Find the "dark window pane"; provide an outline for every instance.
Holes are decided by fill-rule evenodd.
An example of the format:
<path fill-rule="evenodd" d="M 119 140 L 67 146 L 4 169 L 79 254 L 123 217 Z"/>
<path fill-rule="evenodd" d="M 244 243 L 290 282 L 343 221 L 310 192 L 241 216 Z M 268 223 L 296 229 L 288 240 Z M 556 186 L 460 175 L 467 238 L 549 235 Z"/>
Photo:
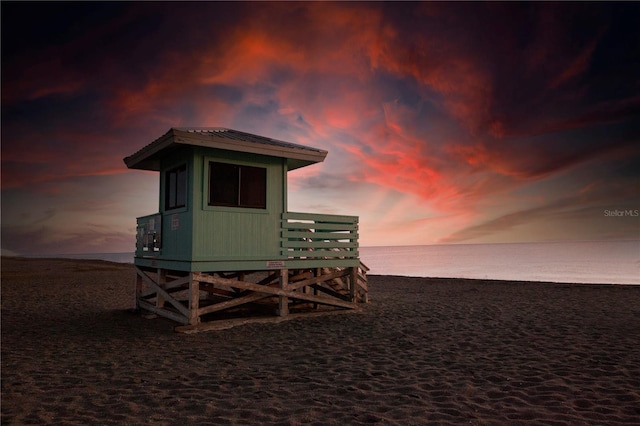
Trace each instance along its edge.
<path fill-rule="evenodd" d="M 222 163 L 210 162 L 210 183 L 209 187 L 210 191 L 209 202 L 210 205 L 230 206 L 237 206 L 239 193 L 239 171 L 237 165 Z"/>
<path fill-rule="evenodd" d="M 242 207 L 261 208 L 266 208 L 266 168 L 244 166 L 241 168 L 240 179 L 240 204 Z"/>
<path fill-rule="evenodd" d="M 255 208 L 266 209 L 266 168 L 248 166 L 214 162 L 210 162 L 209 201 L 209 205 Z"/>

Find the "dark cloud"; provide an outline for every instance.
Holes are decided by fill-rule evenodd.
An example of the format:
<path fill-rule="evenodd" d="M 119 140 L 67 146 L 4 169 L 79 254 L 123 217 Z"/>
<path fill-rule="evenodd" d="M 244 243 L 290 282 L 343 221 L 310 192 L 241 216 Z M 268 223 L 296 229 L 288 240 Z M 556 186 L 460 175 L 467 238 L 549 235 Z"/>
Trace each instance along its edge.
<path fill-rule="evenodd" d="M 481 237 L 546 213 L 545 207 L 511 216 L 501 196 L 520 202 L 515 192 L 572 173 L 584 188 L 597 180 L 576 172 L 589 165 L 603 163 L 601 174 L 612 174 L 624 160 L 628 171 L 640 161 L 636 146 L 640 135 L 640 33 L 637 26 L 638 3 L 506 3 L 372 2 L 50 3 L 2 3 L 2 191 L 22 188 L 29 195 L 38 186 L 58 185 L 61 199 L 74 196 L 65 192 L 64 181 L 90 176 L 111 176 L 115 183 L 125 170 L 121 159 L 165 132 L 171 125 L 223 125 L 330 150 L 326 162 L 296 178 L 299 188 L 324 191 L 327 207 L 342 191 L 389 190 L 419 198 L 442 217 L 465 216 L 470 223 L 458 224 L 460 235 Z M 496 223 L 475 215 L 492 204 Z M 542 198 L 550 204 L 559 191 L 548 184 Z M 64 210 L 56 206 L 41 207 L 34 201 L 34 209 L 54 208 L 64 217 Z"/>

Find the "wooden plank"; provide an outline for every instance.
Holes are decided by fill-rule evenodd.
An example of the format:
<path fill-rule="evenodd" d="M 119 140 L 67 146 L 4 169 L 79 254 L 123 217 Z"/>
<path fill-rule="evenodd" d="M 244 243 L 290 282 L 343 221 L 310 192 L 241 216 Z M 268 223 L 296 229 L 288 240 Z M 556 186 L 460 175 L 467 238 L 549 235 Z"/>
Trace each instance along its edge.
<path fill-rule="evenodd" d="M 181 277 L 172 281 L 168 282 L 166 288 L 170 289 L 175 287 L 184 285 L 189 283 L 190 279 L 190 275 L 186 275 L 188 276 Z"/>
<path fill-rule="evenodd" d="M 334 215 L 313 213 L 293 212 L 283 212 L 282 215 L 282 219 L 293 220 L 321 221 L 331 221 L 343 223 L 343 222 L 352 223 L 358 223 L 358 216 L 342 215 Z"/>
<path fill-rule="evenodd" d="M 353 313 L 361 313 L 359 309 L 346 310 L 342 309 L 327 309 L 322 311 L 299 313 L 293 313 L 286 317 L 271 316 L 265 317 L 237 318 L 226 320 L 220 320 L 208 322 L 202 322 L 194 326 L 189 325 L 179 326 L 175 327 L 175 331 L 189 334 L 204 331 L 213 331 L 222 330 L 242 325 L 258 323 L 261 324 L 276 324 L 285 321 L 302 318 L 317 317 L 331 315 Z"/>
<path fill-rule="evenodd" d="M 359 243 L 356 241 L 343 242 L 337 241 L 321 241 L 317 240 L 307 241 L 296 241 L 284 240 L 283 243 L 283 247 L 290 248 L 326 248 L 331 249 L 336 248 L 340 249 L 357 248 Z M 339 252 L 341 251 L 336 251 L 337 254 L 340 254 L 347 251 Z"/>
<path fill-rule="evenodd" d="M 164 308 L 158 308 L 152 303 L 142 300 L 138 300 L 138 306 L 142 309 L 152 312 L 156 314 L 180 323 L 185 324 L 189 324 L 188 318 L 183 316 L 178 313 L 168 310 Z"/>
<path fill-rule="evenodd" d="M 281 230 L 281 234 L 291 238 L 310 238 L 322 236 L 328 238 L 326 239 L 339 237 L 346 238 L 352 238 L 358 236 L 358 231 L 356 230 L 339 229 L 335 230 L 323 230 L 317 231 L 314 229 L 283 228 Z"/>
<path fill-rule="evenodd" d="M 325 280 L 320 277 L 316 277 L 306 280 L 300 282 L 292 283 L 287 290 L 263 286 L 256 284 L 225 279 L 206 275 L 198 273 L 194 273 L 194 279 L 199 281 L 208 282 L 219 285 L 234 288 L 240 288 L 266 294 L 280 296 L 284 296 L 296 299 L 305 300 L 322 304 L 327 304 L 352 309 L 357 308 L 354 303 L 317 296 L 309 295 L 299 292 L 293 290 L 309 284 L 300 284 L 307 282 L 321 282 Z M 343 270 L 338 272 L 342 274 Z"/>
<path fill-rule="evenodd" d="M 281 254 L 288 257 L 290 259 L 299 259 L 303 258 L 312 259 L 324 259 L 328 260 L 335 259 L 357 259 L 359 255 L 359 251 L 337 251 L 322 249 L 310 250 L 294 249 L 283 247 L 281 250 Z M 330 267 L 334 265 L 326 265 Z"/>
<path fill-rule="evenodd" d="M 348 285 L 346 285 L 342 279 L 343 277 L 347 277 L 349 269 L 347 268 L 340 270 L 344 273 L 342 276 L 326 281 L 325 284 L 329 286 L 335 290 L 335 291 L 339 291 L 339 289 L 346 291 L 348 289 Z M 323 273 L 328 274 L 332 273 L 330 268 L 322 268 Z M 340 287 L 338 289 L 335 287 Z"/>
<path fill-rule="evenodd" d="M 231 291 L 217 288 L 212 283 L 200 282 L 200 290 L 206 291 L 212 294 L 215 294 L 232 298 L 238 298 L 244 295 L 240 294 L 235 290 Z M 267 275 L 267 277 L 259 281 L 258 284 L 262 285 L 266 285 L 268 284 L 272 286 L 277 285 L 277 283 L 271 283 L 279 278 L 279 271 Z M 239 277 L 241 274 L 235 274 L 225 275 L 218 272 L 217 274 L 221 277 L 227 279 L 232 279 L 229 277 Z M 244 303 L 250 303 L 248 301 Z"/>
<path fill-rule="evenodd" d="M 356 291 L 358 276 L 357 270 L 359 270 L 355 267 L 350 267 L 352 268 L 348 268 L 349 272 L 349 286 L 351 301 L 354 302 L 356 301 Z"/>
<path fill-rule="evenodd" d="M 349 297 L 345 295 L 343 295 L 334 290 L 330 288 L 325 287 L 319 284 L 314 284 L 310 286 L 310 287 L 316 290 L 329 295 L 336 298 L 341 299 L 339 300 L 349 301 Z"/>
<path fill-rule="evenodd" d="M 302 230 L 311 229 L 317 230 L 338 231 L 358 231 L 358 224 L 326 223 L 320 224 L 318 223 L 310 224 L 298 222 L 292 222 L 282 221 L 281 226 L 282 229 Z"/>
<path fill-rule="evenodd" d="M 288 296 L 281 294 L 279 296 L 279 302 L 278 315 L 282 317 L 286 317 L 289 313 L 288 305 L 289 301 Z M 281 269 L 279 277 L 279 285 L 280 289 L 284 291 L 289 289 L 288 278 L 288 269 Z"/>
<path fill-rule="evenodd" d="M 258 284 L 263 285 L 270 283 L 275 280 L 279 277 L 279 271 L 277 271 L 275 272 L 270 274 L 264 279 L 259 282 L 258 283 Z"/>
<path fill-rule="evenodd" d="M 318 275 L 302 281 L 298 281 L 289 285 L 289 289 L 297 289 L 309 285 L 321 283 L 327 281 L 345 276 L 346 272 L 343 270 L 336 271 L 326 274 L 322 275 Z"/>
<path fill-rule="evenodd" d="M 156 284 L 145 272 L 136 267 L 137 270 L 144 281 L 146 283 L 156 290 L 157 293 L 162 295 L 166 299 L 164 300 L 168 302 L 172 305 L 181 313 L 186 317 L 190 316 L 189 315 L 189 310 L 183 306 L 180 302 L 175 299 L 168 293 L 163 289 Z M 139 303 L 142 299 L 138 299 Z"/>
<path fill-rule="evenodd" d="M 245 274 L 245 272 L 233 272 L 229 273 L 221 272 L 217 272 L 221 277 L 229 279 L 232 279 L 240 277 L 240 276 Z"/>
<path fill-rule="evenodd" d="M 304 232 L 289 230 L 282 230 L 282 238 L 292 238 L 296 239 L 305 238 L 327 240 L 358 240 L 359 234 L 353 231 L 347 232 Z"/>
<path fill-rule="evenodd" d="M 199 316 L 237 306 L 248 303 L 254 302 L 261 299 L 272 296 L 256 293 L 251 293 L 251 294 L 233 299 L 221 302 L 201 308 L 197 311 Z"/>
<path fill-rule="evenodd" d="M 314 247 L 312 242 L 303 242 L 281 241 L 281 251 L 285 251 L 293 253 L 314 254 L 313 252 L 321 253 L 328 257 L 342 257 L 355 255 L 359 255 L 357 243 L 350 243 L 351 247 L 342 247 L 338 248 L 335 244 L 330 243 L 325 247 Z M 295 244 L 297 243 L 307 243 L 305 244 Z M 303 246 L 301 247 L 293 247 L 295 246 Z"/>
<path fill-rule="evenodd" d="M 293 254 L 306 255 L 321 256 L 329 258 L 356 257 L 359 255 L 359 251 L 357 251 L 357 247 L 354 247 L 348 250 L 332 250 L 331 248 L 295 247 L 287 247 L 284 242 L 281 250 L 283 254 Z"/>
<path fill-rule="evenodd" d="M 358 275 L 357 285 L 364 291 L 368 291 L 368 286 L 366 277 L 361 275 Z"/>
<path fill-rule="evenodd" d="M 344 267 L 353 266 L 359 260 L 356 258 L 333 258 L 329 259 L 319 258 L 314 259 L 314 258 L 307 259 L 295 258 L 290 258 L 285 261 L 286 266 L 290 268 L 306 268 L 329 267 Z"/>
<path fill-rule="evenodd" d="M 305 272 L 290 276 L 289 279 L 290 282 L 295 282 L 299 281 L 303 279 L 307 279 L 311 277 L 312 275 L 310 271 L 305 271 Z"/>
<path fill-rule="evenodd" d="M 217 288 L 212 284 L 208 283 L 200 283 L 200 290 L 206 292 L 210 294 L 214 294 L 225 297 L 230 298 L 237 296 L 237 294 L 235 291 L 231 291 Z"/>

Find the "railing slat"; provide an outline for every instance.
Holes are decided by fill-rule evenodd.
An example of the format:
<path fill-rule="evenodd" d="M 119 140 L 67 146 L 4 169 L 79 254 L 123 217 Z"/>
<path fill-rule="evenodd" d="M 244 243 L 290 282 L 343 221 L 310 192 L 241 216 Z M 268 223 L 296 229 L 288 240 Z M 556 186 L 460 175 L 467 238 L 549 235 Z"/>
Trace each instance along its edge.
<path fill-rule="evenodd" d="M 345 231 L 358 230 L 358 223 L 313 223 L 295 222 L 291 222 L 283 221 L 281 226 L 285 229 L 303 230 L 308 229 L 315 229 L 319 231 L 327 230 L 328 231 L 336 231 L 341 230 Z"/>
<path fill-rule="evenodd" d="M 287 248 L 352 248 L 357 248 L 359 243 L 355 242 L 346 242 L 324 241 L 286 241 L 285 243 Z"/>
<path fill-rule="evenodd" d="M 358 240 L 359 234 L 354 231 L 348 232 L 317 233 L 306 231 L 307 232 L 297 231 L 283 230 L 282 235 L 283 238 L 294 238 L 299 239 L 303 238 L 307 239 L 324 240 Z"/>
<path fill-rule="evenodd" d="M 306 220 L 316 222 L 326 222 L 349 223 L 358 223 L 358 216 L 336 215 L 332 215 L 312 213 L 290 212 L 286 212 L 282 214 L 282 218 L 286 220 Z"/>
<path fill-rule="evenodd" d="M 311 251 L 307 250 L 295 250 L 283 248 L 281 251 L 281 254 L 293 259 L 313 259 L 344 258 L 350 258 L 348 259 L 356 258 L 360 255 L 358 251 L 344 251 L 326 250 L 320 249 Z"/>

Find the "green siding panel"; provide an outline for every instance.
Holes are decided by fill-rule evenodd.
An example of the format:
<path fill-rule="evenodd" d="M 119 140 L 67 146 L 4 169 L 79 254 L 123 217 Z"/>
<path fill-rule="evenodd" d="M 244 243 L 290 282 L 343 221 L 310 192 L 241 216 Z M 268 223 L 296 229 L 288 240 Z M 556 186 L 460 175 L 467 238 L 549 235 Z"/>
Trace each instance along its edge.
<path fill-rule="evenodd" d="M 257 155 L 252 155 L 202 149 L 198 149 L 194 157 L 194 171 L 198 177 L 195 190 L 193 248 L 192 257 L 193 261 L 244 260 L 274 258 L 280 257 L 280 219 L 284 209 L 283 189 L 284 185 L 283 177 L 284 159 Z M 223 162 L 267 168 L 267 209 L 254 209 L 208 206 L 208 169 L 210 161 Z"/>

